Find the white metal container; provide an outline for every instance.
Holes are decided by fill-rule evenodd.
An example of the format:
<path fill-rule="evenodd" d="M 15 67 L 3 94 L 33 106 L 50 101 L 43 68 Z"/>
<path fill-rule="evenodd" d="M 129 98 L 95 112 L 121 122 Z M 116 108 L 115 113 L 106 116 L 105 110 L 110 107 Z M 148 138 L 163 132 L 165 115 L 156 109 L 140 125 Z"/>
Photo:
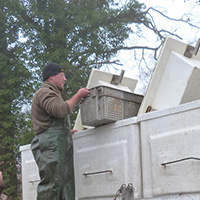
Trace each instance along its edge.
<path fill-rule="evenodd" d="M 136 118 L 129 118 L 118 122 L 92 129 L 80 132 L 74 135 L 75 172 L 76 192 L 76 200 L 87 199 L 91 199 L 93 200 L 98 199 L 113 200 L 117 191 L 122 184 L 132 183 L 135 189 L 134 197 L 140 198 L 142 193 L 140 149 L 139 140 L 139 127 L 136 122 Z"/>
<path fill-rule="evenodd" d="M 196 193 L 200 191 L 200 178 L 199 174 L 200 168 L 200 150 L 199 146 L 200 136 L 200 100 L 199 100 L 172 108 L 154 112 L 139 116 L 138 121 L 140 125 L 141 134 L 142 160 L 143 188 L 143 198 L 165 195 L 191 193 Z"/>
<path fill-rule="evenodd" d="M 37 192 L 37 186 L 40 180 L 37 163 L 36 165 L 32 152 L 30 148 L 30 144 L 19 147 L 20 148 L 22 164 L 22 186 L 23 200 L 36 200 Z"/>
<path fill-rule="evenodd" d="M 75 178 L 76 186 L 76 200 L 90 199 L 95 200 L 113 200 L 117 191 L 122 184 L 132 183 L 135 189 L 134 197 L 138 199 L 165 200 L 200 200 L 200 175 L 199 177 L 200 163 L 199 159 L 200 151 L 199 145 L 200 137 L 200 100 L 184 104 L 171 108 L 148 113 L 135 117 L 119 121 L 114 123 L 84 131 L 79 132 L 73 135 L 74 145 Z M 23 200 L 36 200 L 36 186 L 39 180 L 38 169 L 33 158 L 29 145 L 25 145 L 20 148 L 22 155 L 22 171 L 23 193 Z"/>

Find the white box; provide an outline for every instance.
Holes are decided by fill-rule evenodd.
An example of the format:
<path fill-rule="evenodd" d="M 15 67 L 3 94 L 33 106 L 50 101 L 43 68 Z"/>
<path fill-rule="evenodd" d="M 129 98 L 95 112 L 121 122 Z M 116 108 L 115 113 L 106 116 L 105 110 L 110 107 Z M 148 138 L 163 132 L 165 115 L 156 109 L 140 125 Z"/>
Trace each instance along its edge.
<path fill-rule="evenodd" d="M 75 171 L 76 193 L 76 200 L 85 199 L 98 199 L 113 200 L 117 191 L 122 184 L 126 184 L 132 183 L 135 189 L 135 198 L 141 198 L 142 193 L 140 153 L 139 131 L 139 127 L 136 122 L 136 118 L 130 118 L 125 120 L 85 131 L 79 132 L 73 136 L 74 142 Z"/>
<path fill-rule="evenodd" d="M 200 52 L 195 56 L 188 58 L 184 56 L 184 52 L 188 45 L 184 43 L 171 38 L 167 38 L 162 49 L 162 51 L 155 68 L 147 90 L 139 111 L 139 114 L 145 113 L 149 107 L 152 110 L 159 110 L 168 108 L 176 106 L 185 103 L 200 99 Z"/>
<path fill-rule="evenodd" d="M 143 191 L 143 198 L 167 195 L 189 193 L 196 193 L 200 191 L 200 178 L 199 174 L 200 168 L 200 150 L 199 146 L 200 136 L 200 101 L 194 101 L 194 102 L 183 104 L 174 108 L 154 112 L 139 116 L 138 120 L 140 123 L 141 136 L 142 156 Z"/>

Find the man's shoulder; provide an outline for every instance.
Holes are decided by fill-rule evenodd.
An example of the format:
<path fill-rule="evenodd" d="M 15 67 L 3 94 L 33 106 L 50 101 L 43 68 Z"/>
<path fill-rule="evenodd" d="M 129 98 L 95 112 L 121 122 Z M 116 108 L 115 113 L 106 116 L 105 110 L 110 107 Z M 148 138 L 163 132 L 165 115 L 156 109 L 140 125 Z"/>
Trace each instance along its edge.
<path fill-rule="evenodd" d="M 46 83 L 44 83 L 36 92 L 35 94 L 36 94 L 40 93 L 38 94 L 43 93 L 48 93 L 56 90 L 54 89 L 53 85 Z"/>
<path fill-rule="evenodd" d="M 50 88 L 42 87 L 40 88 L 35 92 L 34 97 L 40 96 L 44 94 L 44 95 L 50 93 L 51 92 Z"/>
<path fill-rule="evenodd" d="M 59 92 L 57 91 L 52 87 L 50 86 L 52 85 L 43 85 L 42 87 L 38 89 L 34 95 L 33 99 L 42 99 L 48 97 L 53 97 L 57 96 L 55 97 L 59 96 Z"/>
<path fill-rule="evenodd" d="M 43 86 L 39 88 L 36 92 L 36 93 L 47 92 L 51 92 L 53 90 L 49 87 L 43 87 Z"/>

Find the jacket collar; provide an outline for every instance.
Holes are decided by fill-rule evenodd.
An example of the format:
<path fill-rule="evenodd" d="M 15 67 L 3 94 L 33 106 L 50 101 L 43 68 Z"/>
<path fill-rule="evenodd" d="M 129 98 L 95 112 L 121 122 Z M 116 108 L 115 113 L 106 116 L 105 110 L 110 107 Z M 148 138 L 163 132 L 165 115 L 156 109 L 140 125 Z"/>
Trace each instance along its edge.
<path fill-rule="evenodd" d="M 51 89 L 52 90 L 56 92 L 56 93 L 60 93 L 62 90 L 54 84 L 52 83 L 47 82 L 49 81 L 45 81 L 42 86 L 42 87 Z"/>

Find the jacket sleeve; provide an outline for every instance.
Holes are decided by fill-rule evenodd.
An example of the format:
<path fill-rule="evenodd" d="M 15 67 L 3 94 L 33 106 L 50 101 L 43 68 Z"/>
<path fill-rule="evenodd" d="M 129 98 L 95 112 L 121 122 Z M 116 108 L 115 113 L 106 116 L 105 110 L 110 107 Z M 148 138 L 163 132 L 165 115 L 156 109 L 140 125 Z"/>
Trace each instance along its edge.
<path fill-rule="evenodd" d="M 60 95 L 53 91 L 46 90 L 41 93 L 39 98 L 40 100 L 39 104 L 42 109 L 46 111 L 49 115 L 58 118 L 62 118 L 71 113 L 70 112 L 69 106 L 66 101 L 64 101 Z"/>

